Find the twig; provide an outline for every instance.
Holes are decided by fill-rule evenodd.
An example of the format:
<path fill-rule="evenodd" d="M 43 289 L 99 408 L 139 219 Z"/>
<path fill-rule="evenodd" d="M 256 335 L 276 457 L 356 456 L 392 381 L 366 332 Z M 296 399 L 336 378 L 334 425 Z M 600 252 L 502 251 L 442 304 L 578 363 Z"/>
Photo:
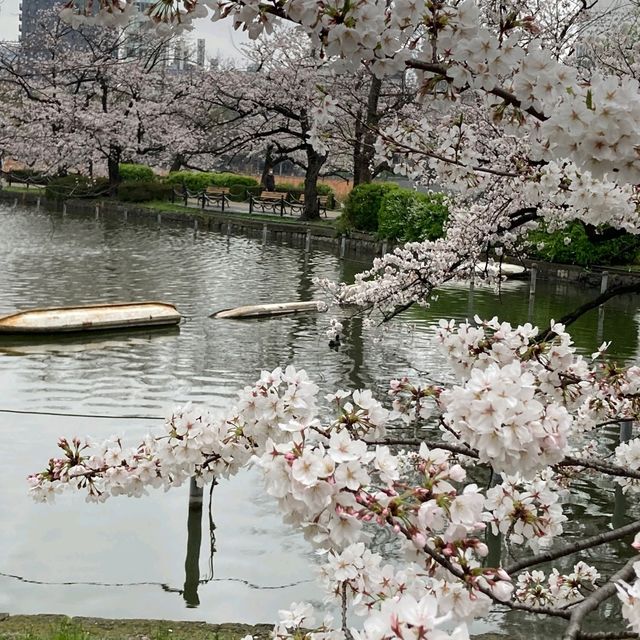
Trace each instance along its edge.
<path fill-rule="evenodd" d="M 614 574 L 605 585 L 595 591 L 572 609 L 569 624 L 563 636 L 563 640 L 577 640 L 580 636 L 580 629 L 585 617 L 592 611 L 598 608 L 600 604 L 616 593 L 616 584 L 620 581 L 628 581 L 634 574 L 634 564 L 640 560 L 640 556 L 635 556 L 626 563 L 624 567 Z"/>
<path fill-rule="evenodd" d="M 636 293 L 640 292 L 640 283 L 636 282 L 634 284 L 610 286 L 606 291 L 590 301 L 582 305 L 570 313 L 562 317 L 557 323 L 567 326 L 574 322 L 587 312 L 598 307 L 613 297 L 629 293 Z M 543 342 L 556 334 L 550 328 L 543 332 L 535 339 L 537 343 Z"/>
<path fill-rule="evenodd" d="M 497 598 L 490 589 L 477 584 L 473 586 L 479 591 L 489 597 L 494 603 L 505 606 L 512 609 L 522 610 L 530 613 L 565 618 L 569 618 L 572 613 L 566 610 L 544 607 L 538 607 L 510 601 L 503 601 Z M 441 556 L 434 550 L 425 545 L 422 550 L 436 562 L 446 569 L 453 575 L 467 584 L 467 576 L 462 569 L 458 569 L 446 558 Z"/>
<path fill-rule="evenodd" d="M 602 632 L 586 633 L 580 632 L 578 636 L 578 640 L 617 640 L 638 639 L 640 637 L 637 633 L 630 631 L 613 631 L 611 632 Z"/>
<path fill-rule="evenodd" d="M 549 551 L 523 559 L 505 567 L 504 570 L 509 574 L 519 571 L 523 569 L 560 558 L 582 550 L 597 546 L 605 543 L 617 540 L 626 536 L 634 534 L 640 530 L 640 520 L 605 533 L 595 535 L 568 546 L 563 547 L 554 551 Z"/>

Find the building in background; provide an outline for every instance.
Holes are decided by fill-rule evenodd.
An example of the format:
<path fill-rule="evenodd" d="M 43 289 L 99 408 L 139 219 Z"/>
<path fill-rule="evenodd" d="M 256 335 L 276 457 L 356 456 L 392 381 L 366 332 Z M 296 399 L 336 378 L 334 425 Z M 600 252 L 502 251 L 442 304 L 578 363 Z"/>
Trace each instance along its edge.
<path fill-rule="evenodd" d="M 37 33 L 38 18 L 44 12 L 53 8 L 59 3 L 58 0 L 21 0 L 19 7 L 19 41 L 23 43 L 32 39 Z"/>

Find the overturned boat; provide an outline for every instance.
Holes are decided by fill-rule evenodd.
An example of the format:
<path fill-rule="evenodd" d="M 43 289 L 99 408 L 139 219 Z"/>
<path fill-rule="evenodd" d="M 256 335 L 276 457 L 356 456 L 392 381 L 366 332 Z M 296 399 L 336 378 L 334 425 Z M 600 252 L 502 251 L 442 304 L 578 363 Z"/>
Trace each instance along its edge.
<path fill-rule="evenodd" d="M 318 311 L 325 311 L 327 307 L 325 303 L 321 301 L 308 301 L 304 302 L 277 303 L 244 306 L 218 311 L 209 317 L 218 319 L 229 318 L 239 319 L 246 318 L 253 318 L 284 315 L 303 312 Z"/>
<path fill-rule="evenodd" d="M 181 315 L 173 304 L 162 302 L 131 302 L 129 303 L 110 303 L 80 306 L 40 308 L 31 309 L 0 316 L 0 334 L 25 334 L 62 333 L 84 331 L 109 330 L 131 328 L 177 325 L 181 319 Z"/>

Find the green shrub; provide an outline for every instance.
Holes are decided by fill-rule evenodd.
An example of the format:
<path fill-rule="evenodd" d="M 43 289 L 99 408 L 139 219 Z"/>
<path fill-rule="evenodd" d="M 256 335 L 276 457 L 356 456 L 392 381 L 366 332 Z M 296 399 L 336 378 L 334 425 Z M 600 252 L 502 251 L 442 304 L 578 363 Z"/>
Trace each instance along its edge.
<path fill-rule="evenodd" d="M 36 170 L 30 169 L 17 169 L 6 172 L 4 175 L 7 181 L 27 184 L 40 185 L 45 185 L 50 181 L 51 177 Z"/>
<path fill-rule="evenodd" d="M 205 172 L 179 171 L 177 172 L 171 172 L 164 180 L 165 184 L 167 184 L 178 187 L 185 185 L 188 190 L 192 192 L 201 192 L 208 186 L 213 184 L 212 179 L 214 175 L 213 173 Z"/>
<path fill-rule="evenodd" d="M 254 187 L 259 185 L 258 181 L 251 177 L 237 174 L 229 173 L 196 172 L 188 171 L 179 171 L 170 173 L 165 180 L 165 183 L 178 187 L 184 185 L 192 192 L 201 192 L 209 186 L 225 187 L 229 188 L 236 187 Z M 240 189 L 238 193 L 243 192 Z"/>
<path fill-rule="evenodd" d="M 136 164 L 120 164 L 119 169 L 122 182 L 140 181 L 145 182 L 155 181 L 156 177 L 152 169 L 146 165 Z"/>
<path fill-rule="evenodd" d="M 382 238 L 407 242 L 426 240 L 434 240 L 443 236 L 443 227 L 448 215 L 445 196 L 440 193 L 421 193 L 406 189 L 391 190 L 383 196 L 378 215 L 378 236 Z"/>
<path fill-rule="evenodd" d="M 165 184 L 155 181 L 148 181 L 144 182 L 136 180 L 121 183 L 118 188 L 118 199 L 127 202 L 143 202 L 163 200 L 169 199 L 172 195 L 173 191 L 173 186 L 169 184 Z"/>
<path fill-rule="evenodd" d="M 365 231 L 370 231 L 374 232 L 378 230 L 378 214 L 383 198 L 387 193 L 399 189 L 398 185 L 391 183 L 370 183 L 356 186 L 350 193 L 345 202 L 343 213 L 343 224 L 348 228 Z"/>
<path fill-rule="evenodd" d="M 250 187 L 255 186 L 259 186 L 259 182 L 255 178 L 248 176 L 226 172 L 221 173 L 214 173 L 211 184 L 215 186 L 223 187 L 242 186 Z"/>
<path fill-rule="evenodd" d="M 70 198 L 91 198 L 102 197 L 108 195 L 109 189 L 109 181 L 105 178 L 98 178 L 93 180 L 85 176 L 74 174 L 53 178 L 48 182 L 45 192 L 46 198 L 52 200 L 62 200 Z"/>
<path fill-rule="evenodd" d="M 527 253 L 531 258 L 554 262 L 584 266 L 597 265 L 615 265 L 632 264 L 637 262 L 640 250 L 640 238 L 634 235 L 626 233 L 614 238 L 598 240 L 597 237 L 591 240 L 583 223 L 576 221 L 568 225 L 563 229 L 550 233 L 544 228 L 530 232 L 528 236 L 529 246 Z M 605 226 L 598 230 L 604 234 L 610 228 Z"/>

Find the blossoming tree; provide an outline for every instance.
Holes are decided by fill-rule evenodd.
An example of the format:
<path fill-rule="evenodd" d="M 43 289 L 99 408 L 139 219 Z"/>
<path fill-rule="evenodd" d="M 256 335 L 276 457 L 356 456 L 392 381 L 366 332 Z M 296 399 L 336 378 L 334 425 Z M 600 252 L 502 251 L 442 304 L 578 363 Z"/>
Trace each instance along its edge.
<path fill-rule="evenodd" d="M 563 501 L 580 477 L 595 476 L 600 483 L 634 494 L 640 485 L 640 438 L 621 443 L 612 454 L 600 434 L 611 422 L 638 420 L 640 369 L 606 362 L 606 344 L 589 358 L 578 355 L 564 324 L 555 322 L 542 329 L 476 318 L 474 322 L 440 321 L 436 336 L 456 379 L 448 384 L 398 378 L 390 382 L 385 406 L 368 390 L 338 390 L 323 399 L 308 375 L 291 367 L 263 373 L 259 381 L 240 393 L 236 406 L 220 418 L 188 405 L 167 418 L 165 432 L 129 448 L 116 438 L 94 446 L 77 439 L 60 441 L 62 455 L 31 477 L 33 496 L 45 500 L 66 487 L 86 492 L 87 499 L 100 502 L 114 495 L 142 495 L 149 487 L 174 486 L 193 476 L 201 483 L 235 474 L 251 462 L 262 468 L 266 491 L 278 502 L 288 523 L 301 529 L 310 542 L 328 551 L 320 578 L 342 609 L 342 619 L 314 622 L 310 606 L 294 603 L 274 629 L 278 639 L 307 633 L 312 638 L 459 640 L 468 637 L 468 622 L 495 606 L 566 621 L 563 638 L 633 638 L 640 633 L 640 547 L 640 520 L 592 536 L 557 542 L 564 529 Z M 204 3 L 160 3 L 150 10 L 154 19 L 167 24 L 212 10 L 214 17 L 231 16 L 255 38 L 282 17 L 302 25 L 316 48 L 344 72 L 364 63 L 380 78 L 409 68 L 415 72 L 423 99 L 412 125 L 391 126 L 379 133 L 378 154 L 415 178 L 430 172 L 454 187 L 445 239 L 409 244 L 381 258 L 350 287 L 324 283 L 336 297 L 391 316 L 412 303 L 427 304 L 434 288 L 469 273 L 480 256 L 498 258 L 486 278 L 499 277 L 499 256 L 538 220 L 557 227 L 572 219 L 638 232 L 637 185 L 640 174 L 640 89 L 634 77 L 578 69 L 570 63 L 571 38 L 589 14 L 587 4 L 565 3 L 564 27 L 540 29 L 525 3 L 419 2 L 412 0 L 319 3 L 309 0 L 208 0 Z M 603 576 L 576 553 L 634 539 L 616 571 Z M 585 617 L 617 594 L 626 621 L 603 635 L 586 629 Z M 379 527 L 394 533 L 404 553 L 402 562 L 388 562 L 368 546 L 368 536 Z M 316 114 L 316 127 L 324 127 L 340 115 L 340 102 L 325 96 Z M 501 562 L 488 555 L 488 530 L 510 549 Z M 397 439 L 385 435 L 392 424 L 409 425 L 418 437 Z M 101 0 L 112 19 L 131 10 L 115 0 Z M 571 561 L 572 570 L 542 572 L 539 564 Z"/>

